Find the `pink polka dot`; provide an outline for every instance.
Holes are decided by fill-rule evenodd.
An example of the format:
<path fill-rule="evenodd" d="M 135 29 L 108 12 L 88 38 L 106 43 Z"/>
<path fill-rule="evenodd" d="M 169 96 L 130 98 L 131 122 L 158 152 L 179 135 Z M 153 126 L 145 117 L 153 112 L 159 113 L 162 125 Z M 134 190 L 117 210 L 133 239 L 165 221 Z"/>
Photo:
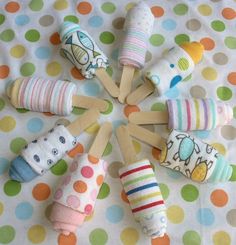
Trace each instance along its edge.
<path fill-rule="evenodd" d="M 63 195 L 63 191 L 61 189 L 57 189 L 54 195 L 54 197 L 56 200 L 60 199 Z"/>
<path fill-rule="evenodd" d="M 95 201 L 97 198 L 97 189 L 94 189 L 90 192 L 90 196 L 93 201 Z"/>
<path fill-rule="evenodd" d="M 81 171 L 82 176 L 86 178 L 91 178 L 93 176 L 94 172 L 92 168 L 88 166 L 86 166 L 82 168 Z"/>
<path fill-rule="evenodd" d="M 91 204 L 87 204 L 85 207 L 84 211 L 86 215 L 87 213 L 87 215 L 91 214 L 93 208 Z"/>
<path fill-rule="evenodd" d="M 66 175 L 63 181 L 63 185 L 65 185 L 65 186 L 69 184 L 71 180 L 71 175 L 67 175 L 67 177 Z"/>
<path fill-rule="evenodd" d="M 108 167 L 108 163 L 105 161 L 103 161 L 103 168 L 106 173 Z"/>
<path fill-rule="evenodd" d="M 70 167 L 70 171 L 73 172 L 77 170 L 78 166 L 78 162 L 74 161 L 73 161 Z"/>
<path fill-rule="evenodd" d="M 76 209 L 80 206 L 80 200 L 78 199 L 79 198 L 73 195 L 70 195 L 68 196 L 66 201 L 69 206 Z"/>

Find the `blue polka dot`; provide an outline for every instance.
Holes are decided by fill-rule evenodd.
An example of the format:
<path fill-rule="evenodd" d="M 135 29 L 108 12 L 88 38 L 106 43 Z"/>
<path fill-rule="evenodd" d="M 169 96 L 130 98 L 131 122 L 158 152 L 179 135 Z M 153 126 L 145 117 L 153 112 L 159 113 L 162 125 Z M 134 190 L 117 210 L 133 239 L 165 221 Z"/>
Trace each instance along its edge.
<path fill-rule="evenodd" d="M 115 49 L 112 51 L 111 58 L 116 61 L 118 60 L 119 53 L 119 49 Z"/>
<path fill-rule="evenodd" d="M 89 80 L 91 81 L 86 81 L 83 86 L 83 89 L 86 94 L 86 95 L 91 96 L 97 96 L 100 92 L 100 86 L 94 81 L 93 81 Z"/>
<path fill-rule="evenodd" d="M 40 47 L 36 49 L 35 54 L 37 58 L 42 59 L 48 59 L 51 55 L 51 49 L 48 47 Z"/>
<path fill-rule="evenodd" d="M 197 218 L 198 222 L 202 225 L 209 226 L 213 224 L 215 219 L 213 212 L 208 208 L 202 208 L 197 211 Z"/>
<path fill-rule="evenodd" d="M 169 98 L 172 99 L 177 98 L 179 95 L 179 91 L 177 87 L 174 87 L 170 89 L 166 92 L 165 93 L 164 95 Z"/>
<path fill-rule="evenodd" d="M 88 20 L 88 24 L 92 27 L 96 27 L 94 28 L 99 27 L 103 24 L 103 20 L 102 17 L 98 16 L 93 16 Z"/>
<path fill-rule="evenodd" d="M 170 31 L 174 30 L 176 27 L 177 26 L 176 21 L 175 21 L 172 19 L 167 19 L 162 22 L 162 26 L 165 30 Z"/>
<path fill-rule="evenodd" d="M 122 120 L 116 120 L 112 122 L 114 130 L 115 129 L 119 127 L 119 126 L 127 124 L 126 123 L 126 122 Z"/>
<path fill-rule="evenodd" d="M 8 167 L 10 163 L 7 159 L 0 157 L 0 175 L 4 173 L 6 170 L 7 172 Z"/>
<path fill-rule="evenodd" d="M 106 213 L 106 218 L 107 218 L 109 222 L 113 223 L 117 223 L 121 221 L 124 215 L 124 211 L 123 210 L 120 206 L 116 205 L 114 205 L 107 208 Z"/>
<path fill-rule="evenodd" d="M 210 131 L 198 130 L 193 132 L 195 136 L 199 138 L 204 139 L 208 138 L 209 134 L 210 136 Z"/>
<path fill-rule="evenodd" d="M 15 214 L 18 219 L 22 220 L 26 220 L 30 218 L 32 216 L 33 212 L 33 206 L 28 202 L 23 202 L 19 204 L 18 204 L 15 210 Z"/>
<path fill-rule="evenodd" d="M 43 121 L 39 118 L 33 118 L 29 120 L 27 124 L 27 128 L 31 133 L 35 133 L 40 131 L 42 129 L 43 125 Z"/>
<path fill-rule="evenodd" d="M 30 19 L 27 15 L 20 15 L 15 18 L 15 23 L 20 26 L 21 26 L 25 25 L 29 23 Z"/>

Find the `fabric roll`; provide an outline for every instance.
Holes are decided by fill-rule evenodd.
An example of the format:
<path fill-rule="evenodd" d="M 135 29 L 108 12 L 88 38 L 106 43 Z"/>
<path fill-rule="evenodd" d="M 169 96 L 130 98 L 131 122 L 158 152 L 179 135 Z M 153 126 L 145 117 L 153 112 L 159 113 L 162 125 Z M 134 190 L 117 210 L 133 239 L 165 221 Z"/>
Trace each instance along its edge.
<path fill-rule="evenodd" d="M 167 142 L 164 148 L 161 153 L 160 162 L 161 165 L 172 169 L 180 172 L 187 177 L 195 181 L 200 182 L 219 182 L 228 181 L 231 176 L 233 171 L 232 166 L 227 163 L 223 156 L 209 144 L 205 143 L 198 139 L 189 135 L 189 134 L 173 130 L 168 137 Z"/>
<path fill-rule="evenodd" d="M 60 36 L 62 43 L 61 51 L 63 56 L 64 56 L 74 65 L 80 70 L 82 74 L 85 78 L 90 79 L 94 77 L 97 68 L 102 68 L 106 69 L 108 66 L 108 59 L 105 55 L 99 48 L 95 42 L 89 34 L 85 31 L 81 29 L 79 25 L 71 22 L 65 22 L 61 25 L 60 32 Z"/>
<path fill-rule="evenodd" d="M 125 166 L 119 170 L 119 173 L 121 181 L 130 204 L 131 209 L 136 221 L 140 223 L 141 226 L 144 233 L 153 238 L 157 237 L 161 237 L 165 235 L 167 223 L 165 210 L 166 209 L 162 195 L 150 162 L 146 159 L 143 160 L 126 166 Z"/>

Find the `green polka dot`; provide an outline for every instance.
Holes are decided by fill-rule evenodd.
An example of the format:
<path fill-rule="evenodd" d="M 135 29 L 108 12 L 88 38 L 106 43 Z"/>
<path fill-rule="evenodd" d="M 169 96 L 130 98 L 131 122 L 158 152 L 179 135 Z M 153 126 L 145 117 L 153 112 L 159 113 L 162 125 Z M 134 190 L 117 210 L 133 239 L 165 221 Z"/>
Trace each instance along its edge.
<path fill-rule="evenodd" d="M 192 202 L 196 200 L 197 199 L 199 195 L 199 191 L 198 191 L 197 187 L 191 184 L 186 184 L 188 185 L 184 185 L 181 190 L 181 195 L 184 200 L 188 202 Z"/>
<path fill-rule="evenodd" d="M 174 13 L 177 15 L 185 15 L 186 14 L 188 10 L 188 6 L 185 4 L 177 4 L 174 8 Z"/>
<path fill-rule="evenodd" d="M 79 19 L 75 16 L 73 15 L 69 15 L 64 17 L 64 21 L 67 21 L 75 23 L 79 23 Z"/>
<path fill-rule="evenodd" d="M 180 45 L 185 42 L 189 42 L 190 40 L 189 36 L 185 34 L 180 34 L 176 36 L 175 39 L 175 43 L 178 45 Z"/>
<path fill-rule="evenodd" d="M 192 74 L 189 75 L 181 81 L 184 81 L 182 82 L 188 81 L 192 78 Z"/>
<path fill-rule="evenodd" d="M 165 39 L 162 35 L 158 34 L 154 34 L 152 35 L 151 36 L 149 40 L 150 42 L 153 46 L 159 46 L 163 44 L 165 40 Z"/>
<path fill-rule="evenodd" d="M 217 90 L 217 95 L 221 100 L 226 101 L 230 99 L 231 99 L 232 95 L 232 93 L 231 89 L 227 88 L 229 87 L 221 86 L 223 87 L 218 87 Z"/>
<path fill-rule="evenodd" d="M 28 145 L 27 144 L 26 140 L 20 137 L 13 139 L 10 144 L 10 148 L 13 153 L 18 154 L 19 154 L 24 147 L 24 146 Z"/>
<path fill-rule="evenodd" d="M 0 14 L 0 25 L 4 23 L 5 19 L 5 16 L 2 14 Z"/>
<path fill-rule="evenodd" d="M 229 36 L 225 38 L 224 42 L 226 46 L 230 49 L 236 49 L 236 37 L 230 36 Z"/>
<path fill-rule="evenodd" d="M 109 14 L 113 13 L 116 9 L 116 6 L 111 2 L 107 2 L 105 3 L 101 6 L 101 7 L 104 12 Z"/>
<path fill-rule="evenodd" d="M 4 206 L 2 202 L 0 202 L 0 217 L 2 215 L 4 210 Z"/>
<path fill-rule="evenodd" d="M 151 110 L 154 111 L 165 111 L 167 109 L 166 104 L 158 102 L 156 103 L 155 103 L 151 106 Z"/>
<path fill-rule="evenodd" d="M 0 243 L 3 244 L 8 244 L 13 241 L 13 240 L 15 237 L 15 230 L 12 226 L 6 225 L 1 227 L 0 228 Z"/>
<path fill-rule="evenodd" d="M 1 32 L 0 36 L 0 40 L 7 42 L 9 42 L 13 40 L 15 36 L 15 34 L 13 30 L 9 29 L 6 29 L 8 30 L 3 30 L 5 31 Z"/>
<path fill-rule="evenodd" d="M 28 30 L 25 34 L 26 41 L 27 40 L 30 42 L 36 42 L 38 41 L 40 37 L 40 33 L 36 30 L 35 29 L 32 29 Z"/>
<path fill-rule="evenodd" d="M 97 198 L 100 199 L 104 199 L 108 196 L 110 192 L 110 188 L 108 184 L 104 182 L 101 187 Z"/>
<path fill-rule="evenodd" d="M 16 196 L 21 190 L 21 183 L 18 182 L 13 180 L 8 180 L 4 185 L 4 191 L 7 196 Z"/>
<path fill-rule="evenodd" d="M 232 175 L 231 176 L 229 180 L 232 181 L 236 181 L 236 165 L 231 165 L 233 169 Z"/>
<path fill-rule="evenodd" d="M 181 70 L 186 71 L 189 67 L 189 63 L 187 59 L 185 58 L 180 58 L 178 61 L 178 66 L 180 69 Z"/>
<path fill-rule="evenodd" d="M 105 100 L 107 101 L 109 105 L 108 104 L 108 108 L 105 112 L 101 112 L 101 113 L 106 115 L 111 113 L 113 110 L 113 105 L 111 101 L 109 100 Z"/>
<path fill-rule="evenodd" d="M 16 111 L 23 114 L 24 113 L 26 113 L 30 111 L 27 109 L 21 108 L 17 108 Z"/>
<path fill-rule="evenodd" d="M 43 4 L 43 0 L 32 0 L 29 4 L 29 8 L 33 11 L 39 11 L 43 8 L 44 2 Z"/>
<path fill-rule="evenodd" d="M 111 154 L 112 150 L 112 146 L 110 142 L 109 141 L 103 153 L 103 156 L 107 156 L 107 155 Z"/>
<path fill-rule="evenodd" d="M 218 32 L 221 32 L 225 30 L 225 25 L 222 21 L 218 20 L 214 20 L 216 21 L 212 21 L 211 24 L 212 29 L 213 29 Z"/>
<path fill-rule="evenodd" d="M 236 120 L 236 106 L 234 107 L 233 108 L 233 116 Z"/>
<path fill-rule="evenodd" d="M 168 197 L 169 195 L 169 189 L 167 185 L 162 183 L 159 184 L 159 185 L 162 195 L 165 201 Z"/>
<path fill-rule="evenodd" d="M 4 108 L 5 104 L 5 102 L 1 97 L 0 99 L 0 111 Z"/>
<path fill-rule="evenodd" d="M 108 236 L 105 230 L 98 228 L 99 229 L 95 229 L 90 233 L 89 238 L 91 245 L 103 245 L 107 244 L 108 238 Z"/>
<path fill-rule="evenodd" d="M 105 44 L 110 44 L 114 42 L 115 38 L 115 35 L 114 37 L 113 33 L 106 31 L 104 33 L 103 31 L 100 35 L 100 41 Z"/>
<path fill-rule="evenodd" d="M 20 71 L 22 76 L 31 76 L 35 71 L 35 65 L 32 63 L 26 62 L 28 63 L 25 63 L 21 66 Z"/>
<path fill-rule="evenodd" d="M 72 113 L 76 115 L 80 115 L 84 113 L 84 112 L 87 110 L 83 108 L 73 107 Z"/>
<path fill-rule="evenodd" d="M 106 72 L 111 76 L 113 75 L 113 70 L 111 66 L 109 66 L 106 68 Z"/>
<path fill-rule="evenodd" d="M 67 170 L 68 166 L 66 161 L 62 159 L 63 160 L 59 160 L 50 170 L 53 174 L 59 176 L 64 174 Z"/>
<path fill-rule="evenodd" d="M 201 243 L 201 239 L 200 235 L 195 231 L 192 230 L 185 232 L 183 236 L 183 244 L 186 245 L 200 245 Z"/>

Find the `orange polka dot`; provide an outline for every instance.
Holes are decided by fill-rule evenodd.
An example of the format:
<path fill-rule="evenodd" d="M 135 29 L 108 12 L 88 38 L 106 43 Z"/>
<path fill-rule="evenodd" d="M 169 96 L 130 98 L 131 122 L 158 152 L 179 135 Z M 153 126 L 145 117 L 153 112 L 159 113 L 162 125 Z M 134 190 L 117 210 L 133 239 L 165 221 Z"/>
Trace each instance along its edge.
<path fill-rule="evenodd" d="M 91 155 L 88 155 L 88 159 L 90 163 L 91 162 L 93 164 L 97 164 L 99 161 L 99 159 Z"/>
<path fill-rule="evenodd" d="M 152 155 L 156 160 L 160 160 L 161 150 L 158 149 L 154 147 L 152 149 Z"/>
<path fill-rule="evenodd" d="M 75 147 L 70 151 L 67 153 L 68 156 L 72 158 L 73 158 L 78 154 L 80 154 L 84 152 L 84 148 L 82 144 L 78 143 L 77 143 L 76 147 Z"/>
<path fill-rule="evenodd" d="M 127 118 L 128 118 L 129 114 L 133 112 L 139 112 L 140 110 L 138 106 L 134 105 L 126 105 L 124 109 L 124 113 Z"/>
<path fill-rule="evenodd" d="M 58 245 L 76 245 L 77 241 L 77 238 L 75 234 L 73 233 L 68 234 L 70 235 L 63 235 L 61 232 L 58 237 Z"/>
<path fill-rule="evenodd" d="M 162 7 L 158 6 L 154 6 L 151 8 L 152 14 L 156 17 L 160 17 L 164 15 L 164 9 Z"/>
<path fill-rule="evenodd" d="M 76 67 L 74 67 L 71 69 L 71 73 L 74 78 L 80 80 L 84 80 L 85 78 L 81 73 Z"/>
<path fill-rule="evenodd" d="M 151 245 L 170 245 L 170 240 L 168 235 L 166 234 L 162 237 L 158 237 L 154 239 L 151 240 Z"/>
<path fill-rule="evenodd" d="M 80 2 L 77 6 L 77 11 L 81 14 L 85 15 L 90 13 L 92 9 L 92 5 L 88 2 L 84 1 L 85 2 Z"/>
<path fill-rule="evenodd" d="M 20 6 L 18 2 L 12 1 L 10 2 L 8 2 L 5 6 L 6 11 L 10 13 L 14 13 L 18 11 L 20 8 Z"/>
<path fill-rule="evenodd" d="M 56 115 L 49 112 L 43 112 L 44 115 L 50 117 Z"/>
<path fill-rule="evenodd" d="M 235 18 L 236 16 L 236 11 L 234 9 L 230 8 L 224 8 L 222 11 L 222 16 L 226 19 L 230 20 Z"/>
<path fill-rule="evenodd" d="M 83 193 L 86 192 L 87 188 L 87 184 L 85 182 L 81 181 L 76 181 L 73 185 L 74 190 L 79 193 Z"/>
<path fill-rule="evenodd" d="M 5 79 L 9 74 L 10 70 L 8 66 L 7 65 L 4 65 L 0 66 L 0 79 Z"/>
<path fill-rule="evenodd" d="M 204 47 L 204 49 L 210 51 L 208 50 L 212 50 L 215 46 L 215 44 L 214 40 L 213 40 L 210 38 L 206 38 L 208 37 L 201 39 L 200 42 Z"/>
<path fill-rule="evenodd" d="M 228 196 L 226 192 L 224 190 L 220 189 L 217 189 L 212 192 L 210 197 L 211 201 L 214 205 L 218 207 L 222 207 L 226 205 L 228 201 Z"/>
<path fill-rule="evenodd" d="M 36 184 L 33 189 L 32 192 L 33 197 L 38 201 L 43 201 L 47 199 L 50 195 L 51 194 L 51 190 L 50 188 L 47 184 L 43 183 L 38 183 L 40 184 Z"/>
<path fill-rule="evenodd" d="M 53 33 L 50 37 L 50 42 L 54 45 L 59 45 L 61 43 L 60 36 L 58 32 Z"/>
<path fill-rule="evenodd" d="M 98 186 L 102 185 L 102 184 L 104 180 L 104 179 L 103 175 L 99 175 L 96 179 L 97 184 Z"/>
<path fill-rule="evenodd" d="M 129 203 L 129 201 L 126 194 L 124 190 L 122 188 L 121 196 L 122 200 L 127 203 Z"/>
<path fill-rule="evenodd" d="M 232 85 L 236 85 L 236 72 L 232 72 L 228 74 L 227 78 L 230 84 L 231 83 Z"/>

